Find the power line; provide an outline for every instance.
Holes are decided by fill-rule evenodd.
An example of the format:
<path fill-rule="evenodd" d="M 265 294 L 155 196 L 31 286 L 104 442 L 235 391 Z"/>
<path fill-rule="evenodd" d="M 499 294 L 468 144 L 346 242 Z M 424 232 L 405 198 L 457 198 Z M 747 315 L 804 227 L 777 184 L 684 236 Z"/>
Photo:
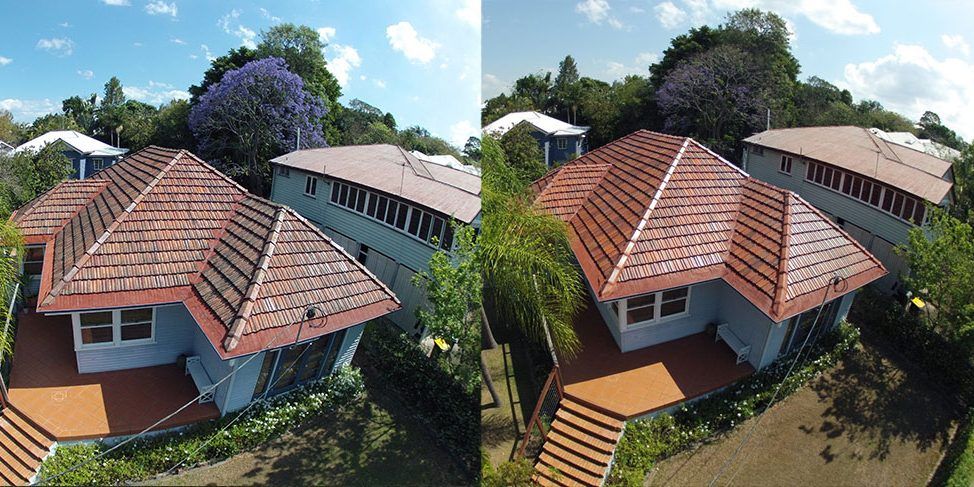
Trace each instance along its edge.
<path fill-rule="evenodd" d="M 771 398 L 755 421 L 731 456 L 726 460 L 708 485 L 709 487 L 713 487 L 718 479 L 722 476 L 748 442 L 768 410 L 774 403 L 778 395 L 804 353 L 809 340 L 813 335 L 827 300 L 830 288 L 835 288 L 844 279 L 836 274 L 829 282 L 829 286 L 825 287 L 825 292 L 821 303 L 812 324 L 811 328 L 805 338 L 795 358 L 789 367 L 785 375 L 779 383 L 774 392 Z"/>
<path fill-rule="evenodd" d="M 57 479 L 109 454 L 127 444 L 141 437 L 147 433 L 198 401 L 205 393 L 201 393 L 174 411 L 138 433 L 126 439 L 104 451 L 73 466 L 68 469 L 50 477 L 41 478 L 36 481 L 37 485 Z M 213 390 L 231 377 L 260 355 L 259 353 L 253 353 L 245 362 L 214 384 L 211 385 Z M 288 330 L 288 327 L 283 327 L 278 333 L 269 339 L 262 349 L 269 347 Z M 309 306 L 301 321 L 310 317 L 314 317 L 310 310 L 314 306 Z M 299 336 L 295 338 L 296 342 L 300 337 Z"/>

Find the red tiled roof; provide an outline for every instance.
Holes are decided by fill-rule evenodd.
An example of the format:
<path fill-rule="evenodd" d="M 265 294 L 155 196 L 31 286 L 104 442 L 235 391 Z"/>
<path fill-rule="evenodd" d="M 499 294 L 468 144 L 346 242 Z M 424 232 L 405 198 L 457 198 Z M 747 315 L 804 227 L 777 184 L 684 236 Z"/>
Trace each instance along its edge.
<path fill-rule="evenodd" d="M 852 238 L 794 193 L 766 184 L 747 175 L 692 139 L 644 131 L 632 133 L 554 170 L 534 184 L 539 205 L 568 223 L 572 233 L 572 247 L 585 275 L 600 301 L 608 301 L 713 279 L 722 278 L 772 319 L 779 321 L 816 306 L 834 274 L 845 278 L 839 289 L 829 289 L 830 298 L 852 291 L 886 274 L 883 265 Z"/>
<path fill-rule="evenodd" d="M 261 350 L 273 334 L 261 333 L 290 326 L 296 330 L 308 305 L 315 304 L 325 313 L 324 326 L 306 326 L 300 338 L 309 338 L 376 318 L 400 307 L 397 299 L 381 282 L 312 224 L 289 208 L 252 195 L 189 152 L 150 147 L 129 156 L 86 180 L 63 183 L 15 212 L 12 218 L 32 238 L 48 243 L 37 311 L 48 312 L 184 302 L 222 357 L 230 357 Z M 295 339 L 291 336 L 273 345 L 279 345 Z"/>

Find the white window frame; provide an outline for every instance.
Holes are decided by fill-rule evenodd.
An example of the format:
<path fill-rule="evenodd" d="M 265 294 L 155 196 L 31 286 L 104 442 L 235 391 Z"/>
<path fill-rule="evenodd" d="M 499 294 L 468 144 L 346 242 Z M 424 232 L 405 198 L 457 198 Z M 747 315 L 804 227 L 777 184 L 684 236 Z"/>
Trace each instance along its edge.
<path fill-rule="evenodd" d="M 114 348 L 119 348 L 142 345 L 154 344 L 156 340 L 157 307 L 153 306 L 141 307 L 110 310 L 94 310 L 83 312 L 77 312 L 71 313 L 75 346 L 75 351 L 81 351 Z M 81 332 L 81 315 L 89 313 L 101 313 L 104 312 L 112 312 L 112 324 L 103 326 L 111 326 L 113 338 L 111 342 L 88 344 L 82 343 Z M 151 325 L 151 333 L 149 338 L 133 340 L 122 340 L 121 337 L 121 315 L 122 311 L 127 311 L 141 309 L 148 308 L 152 310 Z"/>
<path fill-rule="evenodd" d="M 104 159 L 102 158 L 93 158 L 91 159 L 92 163 L 92 172 L 96 172 L 101 170 L 104 169 Z"/>
<path fill-rule="evenodd" d="M 792 173 L 794 162 L 792 157 L 783 154 L 779 161 L 779 165 L 778 172 L 783 174 L 792 175 Z M 782 169 L 783 166 L 788 168 L 787 171 Z"/>
<path fill-rule="evenodd" d="M 27 263 L 40 263 L 42 272 L 43 270 L 44 257 L 46 252 L 46 244 L 41 244 L 39 245 L 26 245 L 25 248 L 23 258 L 20 262 L 20 274 L 25 276 L 25 268 Z M 29 249 L 33 249 L 38 248 L 42 250 L 41 256 L 41 260 L 38 261 L 34 260 L 26 260 L 27 254 Z M 41 273 L 31 276 L 31 281 L 39 281 L 41 278 Z"/>
<path fill-rule="evenodd" d="M 316 198 L 317 192 L 317 181 L 319 179 L 315 176 L 308 175 L 305 182 L 304 195 L 312 198 Z M 310 187 L 310 192 L 308 191 Z"/>
<path fill-rule="evenodd" d="M 690 308 L 693 285 L 690 286 L 678 287 L 645 294 L 624 299 L 616 302 L 617 319 L 620 330 L 624 332 L 631 331 L 668 322 L 674 320 L 690 316 Z M 637 298 L 650 295 L 651 294 L 655 295 L 654 310 L 654 318 L 650 320 L 646 320 L 632 323 L 628 323 L 628 303 L 629 299 Z M 665 316 L 661 316 L 661 310 L 663 302 L 662 296 L 664 292 L 668 292 L 684 288 L 688 290 L 685 298 L 678 298 L 687 300 L 685 310 L 681 313 Z"/>
<path fill-rule="evenodd" d="M 925 201 L 901 191 L 889 188 L 883 183 L 837 168 L 818 162 L 811 162 L 806 165 L 806 174 L 803 181 L 850 199 L 860 204 L 865 205 L 895 219 L 912 226 L 924 226 L 928 221 L 929 212 L 924 209 L 924 216 L 921 223 L 917 224 L 910 219 L 905 219 L 901 216 L 892 212 L 892 201 L 889 211 L 882 207 L 887 191 L 893 193 L 894 197 L 898 194 L 902 195 L 905 199 L 908 198 L 914 200 L 914 214 L 916 210 L 916 205 L 925 205 Z M 870 182 L 870 201 L 864 201 L 858 197 L 841 191 L 846 177 L 858 177 L 861 181 L 859 195 L 864 191 L 865 182 Z M 837 172 L 840 176 L 840 182 L 837 190 L 828 185 L 823 184 L 814 180 L 814 168 L 815 164 L 833 170 L 833 179 Z M 871 195 L 876 192 L 878 186 L 880 194 L 877 205 L 871 202 Z"/>
<path fill-rule="evenodd" d="M 559 137 L 557 138 L 556 139 L 556 145 L 557 149 L 562 150 L 564 150 L 568 148 L 568 139 L 565 137 Z"/>
<path fill-rule="evenodd" d="M 278 169 L 277 174 L 280 176 L 285 177 L 289 177 L 289 167 L 284 165 L 278 165 Z"/>

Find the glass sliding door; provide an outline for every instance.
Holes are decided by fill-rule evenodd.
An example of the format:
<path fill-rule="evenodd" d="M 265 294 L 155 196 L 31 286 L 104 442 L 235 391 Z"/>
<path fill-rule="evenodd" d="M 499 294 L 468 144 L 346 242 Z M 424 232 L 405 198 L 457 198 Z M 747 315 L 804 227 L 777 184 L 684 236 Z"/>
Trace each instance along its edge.
<path fill-rule="evenodd" d="M 285 347 L 265 354 L 254 392 L 255 397 L 263 394 L 265 390 L 269 390 L 271 395 L 284 392 L 301 384 L 312 382 L 323 376 L 330 374 L 338 358 L 341 346 L 346 334 L 346 330 L 339 331 L 299 345 Z"/>

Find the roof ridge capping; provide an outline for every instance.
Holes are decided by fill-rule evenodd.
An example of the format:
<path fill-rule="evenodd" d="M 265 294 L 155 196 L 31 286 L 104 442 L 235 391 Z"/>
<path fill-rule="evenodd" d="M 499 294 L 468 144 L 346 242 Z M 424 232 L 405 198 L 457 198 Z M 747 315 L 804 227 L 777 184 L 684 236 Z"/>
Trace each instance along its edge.
<path fill-rule="evenodd" d="M 270 259 L 273 257 L 284 220 L 286 207 L 280 206 L 275 210 L 275 220 L 267 236 L 257 268 L 244 297 L 244 301 L 223 343 L 225 348 L 228 352 L 232 350 L 238 345 L 244 329 L 251 315 L 270 263 Z"/>
<path fill-rule="evenodd" d="M 79 257 L 72 267 L 50 291 L 44 299 L 44 305 L 49 305 L 53 303 L 53 299 L 60 293 L 68 282 L 75 277 L 80 270 L 92 257 L 111 235 L 127 218 L 133 211 L 171 170 L 182 158 L 188 152 L 184 149 L 178 151 L 169 163 L 162 168 L 159 172 L 119 215 L 108 225 L 99 237 L 83 255 Z"/>
<path fill-rule="evenodd" d="M 782 237 L 779 259 L 775 293 L 772 304 L 772 312 L 780 317 L 787 294 L 788 262 L 790 257 L 791 223 L 791 200 L 793 193 L 789 191 L 778 188 L 783 194 L 783 214 Z"/>

